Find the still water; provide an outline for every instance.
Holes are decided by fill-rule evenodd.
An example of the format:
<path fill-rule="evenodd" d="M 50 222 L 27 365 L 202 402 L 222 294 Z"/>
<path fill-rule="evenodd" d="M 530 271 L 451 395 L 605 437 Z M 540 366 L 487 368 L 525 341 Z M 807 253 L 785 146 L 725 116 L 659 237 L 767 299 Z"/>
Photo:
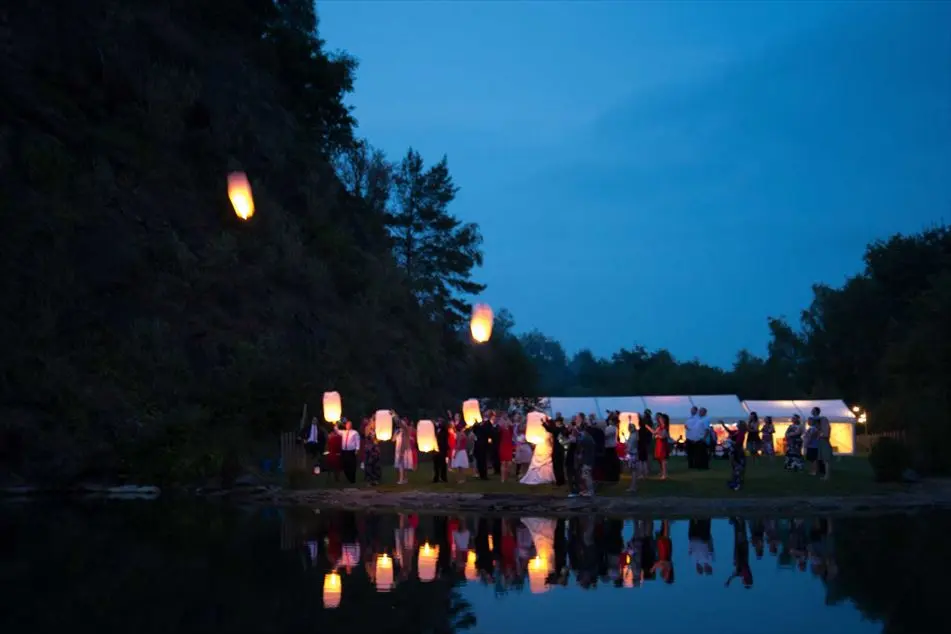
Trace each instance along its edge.
<path fill-rule="evenodd" d="M 159 502 L 125 502 L 75 506 L 0 504 L 1 632 L 203 632 L 319 632 L 326 634 L 461 632 L 476 634 L 647 631 L 652 633 L 761 634 L 765 632 L 928 633 L 944 620 L 946 570 L 951 569 L 951 513 L 856 518 L 702 518 L 670 521 L 649 517 L 585 517 L 573 519 L 372 514 L 306 509 L 249 509 L 203 504 L 171 505 Z"/>

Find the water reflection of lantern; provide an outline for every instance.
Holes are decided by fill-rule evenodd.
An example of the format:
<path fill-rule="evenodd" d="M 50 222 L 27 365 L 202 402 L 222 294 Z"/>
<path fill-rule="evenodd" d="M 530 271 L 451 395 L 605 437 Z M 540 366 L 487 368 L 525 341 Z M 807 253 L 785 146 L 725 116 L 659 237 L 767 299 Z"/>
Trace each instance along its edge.
<path fill-rule="evenodd" d="M 529 585 L 530 591 L 534 594 L 545 593 L 548 589 L 547 582 L 547 578 L 549 571 L 548 558 L 539 555 L 528 561 L 528 567 Z"/>
<path fill-rule="evenodd" d="M 378 410 L 374 417 L 374 422 L 376 439 L 380 441 L 387 441 L 392 438 L 393 424 L 391 411 L 387 410 Z"/>
<path fill-rule="evenodd" d="M 434 425 L 431 420 L 420 420 L 417 426 L 417 442 L 419 451 L 425 453 L 435 451 L 437 447 Z"/>
<path fill-rule="evenodd" d="M 467 559 L 464 571 L 465 578 L 469 581 L 476 581 L 479 577 L 478 571 L 476 567 L 477 556 L 475 551 L 470 550 L 467 554 Z"/>
<path fill-rule="evenodd" d="M 228 195 L 237 216 L 244 220 L 248 220 L 254 213 L 254 204 L 250 185 L 247 177 L 244 172 L 233 172 L 228 175 Z"/>
<path fill-rule="evenodd" d="M 543 426 L 545 418 L 544 414 L 537 412 L 529 412 L 527 416 L 526 433 L 526 441 L 532 444 L 541 444 L 545 441 L 545 437 L 547 433 Z"/>
<path fill-rule="evenodd" d="M 482 422 L 482 418 L 479 403 L 477 399 L 470 399 L 463 402 L 463 416 L 467 426 L 471 426 L 477 423 Z"/>
<path fill-rule="evenodd" d="M 492 551 L 494 550 L 494 546 L 493 537 L 490 533 L 490 535 L 488 535 L 488 548 L 491 552 Z"/>
<path fill-rule="evenodd" d="M 434 580 L 436 575 L 436 567 L 439 551 L 439 546 L 432 547 L 427 543 L 420 547 L 418 558 L 418 574 L 421 582 L 430 582 Z"/>
<path fill-rule="evenodd" d="M 491 337 L 494 317 L 491 308 L 485 304 L 476 304 L 473 309 L 470 326 L 472 338 L 479 343 L 486 343 Z"/>
<path fill-rule="evenodd" d="M 323 590 L 323 604 L 325 608 L 335 608 L 339 606 L 341 600 L 342 590 L 341 578 L 336 572 L 332 572 L 325 575 Z"/>
<path fill-rule="evenodd" d="M 621 442 L 627 442 L 630 435 L 630 425 L 633 424 L 637 429 L 639 422 L 639 414 L 635 412 L 624 412 L 619 415 L 619 434 Z"/>
<path fill-rule="evenodd" d="M 376 564 L 376 588 L 378 592 L 388 592 L 392 589 L 394 576 L 392 559 L 387 554 L 382 554 L 377 557 Z"/>
<path fill-rule="evenodd" d="M 342 416 L 342 408 L 341 397 L 338 392 L 325 392 L 323 396 L 323 407 L 324 417 L 327 422 L 334 423 L 339 422 Z"/>

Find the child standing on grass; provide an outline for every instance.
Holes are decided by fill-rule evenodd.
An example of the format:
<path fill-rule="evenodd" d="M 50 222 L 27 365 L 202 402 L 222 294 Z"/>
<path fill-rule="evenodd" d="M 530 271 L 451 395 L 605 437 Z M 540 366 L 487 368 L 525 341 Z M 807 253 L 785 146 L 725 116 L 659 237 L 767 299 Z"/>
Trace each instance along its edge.
<path fill-rule="evenodd" d="M 721 425 L 728 435 L 730 461 L 732 472 L 732 479 L 726 484 L 734 491 L 739 491 L 744 483 L 746 464 L 746 457 L 744 447 L 744 442 L 746 438 L 747 425 L 745 421 L 738 421 L 734 430 L 730 430 L 722 422 Z"/>

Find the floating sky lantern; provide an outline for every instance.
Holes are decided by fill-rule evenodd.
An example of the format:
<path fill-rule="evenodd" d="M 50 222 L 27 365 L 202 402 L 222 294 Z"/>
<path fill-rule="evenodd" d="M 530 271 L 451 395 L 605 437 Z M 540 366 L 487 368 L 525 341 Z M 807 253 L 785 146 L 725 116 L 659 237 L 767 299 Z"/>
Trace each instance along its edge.
<path fill-rule="evenodd" d="M 439 553 L 439 546 L 430 546 L 427 542 L 420 547 L 418 558 L 418 574 L 421 582 L 430 582 L 434 580 L 436 575 L 436 565 Z"/>
<path fill-rule="evenodd" d="M 637 428 L 639 421 L 639 414 L 636 412 L 624 412 L 619 414 L 619 436 L 621 441 L 626 443 L 630 435 L 630 425 L 633 424 Z"/>
<path fill-rule="evenodd" d="M 323 407 L 324 417 L 327 422 L 336 423 L 340 421 L 342 416 L 342 405 L 340 393 L 335 392 L 325 392 L 323 396 Z"/>
<path fill-rule="evenodd" d="M 470 399 L 463 402 L 463 417 L 467 426 L 470 427 L 477 423 L 482 422 L 482 418 L 479 401 L 476 399 Z"/>
<path fill-rule="evenodd" d="M 477 559 L 477 553 L 473 550 L 469 550 L 467 553 L 467 560 L 464 569 L 464 574 L 467 581 L 474 581 L 478 580 L 479 576 L 476 565 Z"/>
<path fill-rule="evenodd" d="M 393 587 L 393 582 L 394 576 L 392 559 L 387 554 L 382 554 L 377 557 L 376 564 L 376 588 L 378 592 L 389 592 Z"/>
<path fill-rule="evenodd" d="M 543 426 L 545 419 L 545 415 L 540 412 L 530 412 L 527 414 L 526 435 L 526 441 L 532 444 L 540 444 L 544 443 L 547 432 Z"/>
<path fill-rule="evenodd" d="M 532 594 L 540 594 L 548 591 L 547 580 L 549 572 L 548 558 L 539 555 L 529 560 L 528 565 L 529 587 Z"/>
<path fill-rule="evenodd" d="M 417 442 L 419 452 L 426 453 L 435 451 L 437 447 L 437 443 L 434 425 L 431 420 L 420 420 L 417 425 Z"/>
<path fill-rule="evenodd" d="M 374 416 L 375 434 L 378 441 L 388 441 L 392 438 L 393 428 L 393 424 L 392 413 L 388 410 L 378 410 Z"/>
<path fill-rule="evenodd" d="M 244 172 L 233 172 L 228 175 L 228 195 L 237 216 L 243 220 L 249 220 L 255 211 L 251 188 L 247 177 Z"/>
<path fill-rule="evenodd" d="M 471 335 L 474 340 L 479 343 L 486 343 L 491 337 L 494 317 L 491 308 L 485 304 L 478 304 L 473 307 L 473 311 L 470 324 Z"/>
<path fill-rule="evenodd" d="M 342 586 L 341 579 L 338 573 L 334 571 L 325 575 L 323 590 L 323 604 L 325 608 L 332 609 L 338 607 L 340 603 L 342 594 Z"/>

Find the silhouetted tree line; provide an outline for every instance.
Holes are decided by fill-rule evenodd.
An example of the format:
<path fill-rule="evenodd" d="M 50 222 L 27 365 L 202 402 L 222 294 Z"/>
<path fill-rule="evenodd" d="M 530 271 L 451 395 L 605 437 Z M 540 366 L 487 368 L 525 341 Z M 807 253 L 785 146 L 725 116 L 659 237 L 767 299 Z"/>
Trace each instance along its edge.
<path fill-rule="evenodd" d="M 429 166 L 412 148 L 395 161 L 355 135 L 355 119 L 344 98 L 352 91 L 358 62 L 347 54 L 326 51 L 311 0 L 92 0 L 85 2 L 15 2 L 0 13 L 5 45 L 0 61 L 0 350 L 0 477 L 69 479 L 122 475 L 171 483 L 214 475 L 224 463 L 273 451 L 275 433 L 292 426 L 304 401 L 316 406 L 324 389 L 343 393 L 345 414 L 355 417 L 385 406 L 414 416 L 439 412 L 468 396 L 549 394 L 730 392 L 767 397 L 822 392 L 880 406 L 891 389 L 894 407 L 933 407 L 947 395 L 933 368 L 948 361 L 928 337 L 941 337 L 935 310 L 948 310 L 947 233 L 943 230 L 870 247 L 868 272 L 839 291 L 821 287 L 798 332 L 776 319 L 768 359 L 742 353 L 731 373 L 636 347 L 602 361 L 583 351 L 568 362 L 560 346 L 536 332 L 517 337 L 511 315 L 501 310 L 491 342 L 472 346 L 466 328 L 470 299 L 485 288 L 472 277 L 483 258 L 478 226 L 457 219 L 449 210 L 457 191 L 445 157 Z M 258 212 L 248 223 L 235 218 L 225 192 L 225 175 L 236 168 L 249 173 Z"/>

